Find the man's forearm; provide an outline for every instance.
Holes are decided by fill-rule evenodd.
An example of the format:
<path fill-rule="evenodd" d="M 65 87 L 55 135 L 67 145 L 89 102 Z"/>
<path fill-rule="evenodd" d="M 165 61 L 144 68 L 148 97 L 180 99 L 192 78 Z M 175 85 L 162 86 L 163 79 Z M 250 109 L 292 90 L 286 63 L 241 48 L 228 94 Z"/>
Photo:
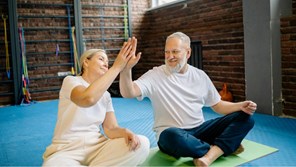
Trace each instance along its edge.
<path fill-rule="evenodd" d="M 131 98 L 135 97 L 133 95 L 134 90 L 133 87 L 133 83 L 132 79 L 131 70 L 125 70 L 120 73 L 120 92 L 122 96 L 127 98 Z"/>
<path fill-rule="evenodd" d="M 212 105 L 212 109 L 216 112 L 224 115 L 232 113 L 240 110 L 241 103 L 239 102 L 237 102 L 235 103 L 221 100 L 220 102 L 213 106 Z"/>

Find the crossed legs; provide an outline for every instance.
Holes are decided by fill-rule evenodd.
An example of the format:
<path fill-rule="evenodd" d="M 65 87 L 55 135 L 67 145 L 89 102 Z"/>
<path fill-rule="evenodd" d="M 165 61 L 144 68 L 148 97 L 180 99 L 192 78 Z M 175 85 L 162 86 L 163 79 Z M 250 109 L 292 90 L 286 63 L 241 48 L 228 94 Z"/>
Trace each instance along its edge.
<path fill-rule="evenodd" d="M 158 145 L 161 151 L 177 158 L 182 157 L 190 157 L 194 158 L 195 165 L 202 166 L 208 166 L 215 160 L 222 155 L 226 156 L 233 153 L 239 147 L 241 142 L 254 125 L 254 122 L 251 116 L 243 112 L 237 112 L 204 122 L 203 124 L 198 127 L 190 129 L 184 129 L 176 128 L 172 127 L 165 130 L 161 133 L 159 138 Z"/>

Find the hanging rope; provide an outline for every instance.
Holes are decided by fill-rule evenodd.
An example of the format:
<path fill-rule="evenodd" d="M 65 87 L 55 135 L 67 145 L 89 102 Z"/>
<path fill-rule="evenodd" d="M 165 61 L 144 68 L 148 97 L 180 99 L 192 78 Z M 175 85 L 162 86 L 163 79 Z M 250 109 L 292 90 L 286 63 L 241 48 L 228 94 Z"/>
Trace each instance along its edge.
<path fill-rule="evenodd" d="M 6 71 L 8 79 L 10 79 L 10 65 L 9 52 L 8 47 L 7 32 L 6 25 L 6 21 L 8 17 L 9 16 L 4 16 L 2 13 L 2 18 L 4 23 L 4 27 L 5 41 L 5 47 L 6 51 L 5 49 L 6 55 Z"/>
<path fill-rule="evenodd" d="M 71 6 L 67 6 L 68 22 L 69 37 L 70 39 L 70 48 L 71 60 L 72 64 L 71 71 L 72 75 L 75 75 L 74 67 L 73 66 L 74 62 L 73 53 L 73 46 L 72 35 L 71 22 L 70 7 Z"/>
<path fill-rule="evenodd" d="M 27 67 L 26 52 L 26 47 L 24 35 L 24 31 L 22 27 L 19 27 L 19 37 L 21 50 L 22 64 L 22 88 L 23 98 L 21 102 L 21 104 L 30 104 L 31 100 L 31 96 L 29 92 L 29 80 Z"/>
<path fill-rule="evenodd" d="M 73 43 L 74 55 L 74 61 L 75 73 L 77 76 L 80 72 L 80 64 L 77 52 L 76 42 L 75 37 L 75 32 L 74 34 L 75 30 L 75 27 L 72 27 L 72 39 Z"/>
<path fill-rule="evenodd" d="M 58 56 L 60 49 L 59 48 L 59 44 L 56 44 L 56 46 L 55 55 Z"/>

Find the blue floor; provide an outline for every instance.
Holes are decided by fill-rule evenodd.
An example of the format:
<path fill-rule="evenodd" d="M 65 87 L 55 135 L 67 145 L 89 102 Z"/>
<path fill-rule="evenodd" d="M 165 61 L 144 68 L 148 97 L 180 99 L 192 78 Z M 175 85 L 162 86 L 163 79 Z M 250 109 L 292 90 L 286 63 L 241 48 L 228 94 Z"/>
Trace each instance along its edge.
<path fill-rule="evenodd" d="M 55 124 L 57 112 L 58 100 L 51 100 L 53 101 L 40 102 L 27 106 L 18 106 L 0 107 L 0 166 L 40 166 L 42 163 L 42 155 L 47 145 L 50 144 Z M 256 123 L 252 131 L 247 135 L 247 139 L 279 149 L 279 151 L 243 165 L 244 166 L 296 166 L 295 153 L 296 155 L 296 119 L 276 117 L 257 113 L 254 116 Z M 131 99 L 113 98 L 113 103 L 118 121 L 121 126 L 129 128 L 135 132 L 146 136 L 150 139 L 151 147 L 156 147 L 156 142 L 152 128 L 153 118 L 151 105 L 149 100 L 145 100 L 140 102 L 135 99 Z M 204 108 L 205 118 L 209 119 L 219 116 L 209 108 Z"/>

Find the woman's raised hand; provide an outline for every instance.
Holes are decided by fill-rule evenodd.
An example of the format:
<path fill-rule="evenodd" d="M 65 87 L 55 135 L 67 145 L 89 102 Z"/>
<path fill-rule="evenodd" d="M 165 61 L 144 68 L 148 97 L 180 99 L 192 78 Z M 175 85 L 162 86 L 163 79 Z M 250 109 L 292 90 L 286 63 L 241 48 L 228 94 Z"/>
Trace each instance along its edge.
<path fill-rule="evenodd" d="M 121 72 L 125 67 L 127 63 L 131 58 L 134 55 L 132 54 L 131 54 L 133 50 L 133 43 L 134 37 L 133 39 L 129 38 L 127 42 L 124 42 L 122 47 L 115 60 L 113 64 L 114 67 L 118 67 L 120 70 Z"/>

